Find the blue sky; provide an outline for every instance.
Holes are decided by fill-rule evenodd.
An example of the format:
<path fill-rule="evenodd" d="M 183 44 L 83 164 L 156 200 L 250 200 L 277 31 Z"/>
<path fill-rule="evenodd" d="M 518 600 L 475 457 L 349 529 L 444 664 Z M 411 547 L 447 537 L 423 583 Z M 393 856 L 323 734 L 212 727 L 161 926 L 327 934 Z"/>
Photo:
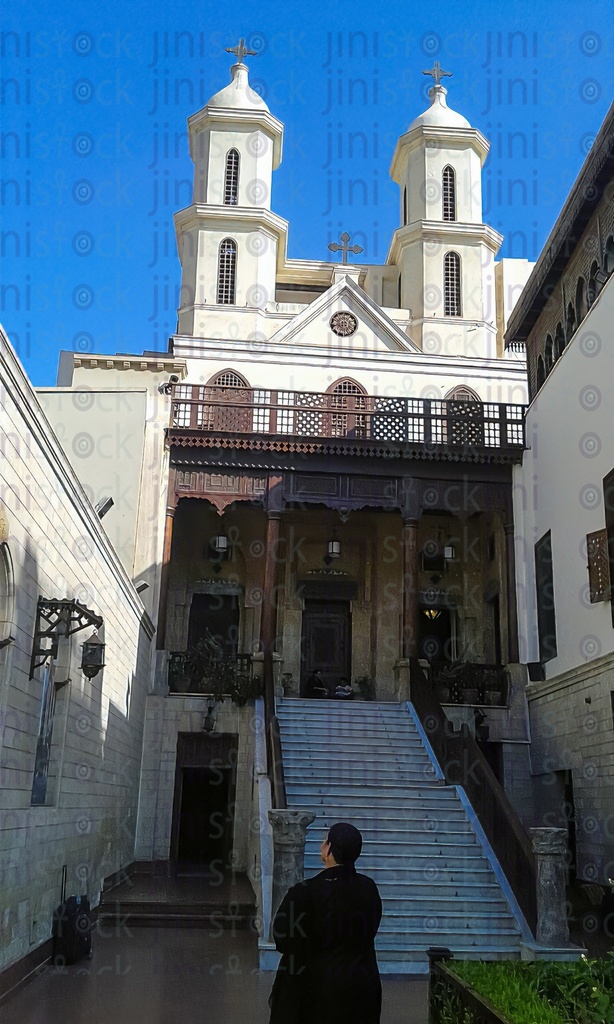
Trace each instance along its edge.
<path fill-rule="evenodd" d="M 381 4 L 289 0 L 282 5 L 231 0 L 215 5 L 210 0 L 90 5 L 42 0 L 35 5 L 11 5 L 0 28 L 1 134 L 0 318 L 35 385 L 55 383 L 59 350 L 114 352 L 164 351 L 175 328 L 180 269 L 175 250 L 172 212 L 189 204 L 192 169 L 185 133 L 186 118 L 228 82 L 231 59 L 223 50 L 244 36 L 259 56 L 248 59 L 250 79 L 285 126 L 284 161 L 274 177 L 272 206 L 290 222 L 289 256 L 327 259 L 327 243 L 347 229 L 364 247 L 363 261 L 383 261 L 398 218 L 397 188 L 387 175 L 396 139 L 427 105 L 428 79 L 420 73 L 437 59 L 454 77 L 446 80 L 449 103 L 492 141 L 484 175 L 484 219 L 507 237 L 500 255 L 536 258 L 609 107 L 614 42 L 610 1 L 514 4 L 451 2 L 439 6 L 393 1 Z"/>

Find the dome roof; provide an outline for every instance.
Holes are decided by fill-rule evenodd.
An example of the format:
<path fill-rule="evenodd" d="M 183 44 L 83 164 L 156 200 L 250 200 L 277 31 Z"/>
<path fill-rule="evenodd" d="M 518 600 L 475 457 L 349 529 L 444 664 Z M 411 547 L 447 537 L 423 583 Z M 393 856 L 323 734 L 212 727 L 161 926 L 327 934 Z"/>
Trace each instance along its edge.
<path fill-rule="evenodd" d="M 447 91 L 442 85 L 435 85 L 429 91 L 431 102 L 430 107 L 414 120 L 410 125 L 408 131 L 421 126 L 426 126 L 450 128 L 471 128 L 469 121 L 460 114 L 447 106 L 446 97 Z"/>
<path fill-rule="evenodd" d="M 248 67 L 241 62 L 232 66 L 231 71 L 231 83 L 213 96 L 205 105 L 209 108 L 222 108 L 240 110 L 256 110 L 260 112 L 269 112 L 269 108 L 262 98 L 249 86 L 248 77 Z"/>

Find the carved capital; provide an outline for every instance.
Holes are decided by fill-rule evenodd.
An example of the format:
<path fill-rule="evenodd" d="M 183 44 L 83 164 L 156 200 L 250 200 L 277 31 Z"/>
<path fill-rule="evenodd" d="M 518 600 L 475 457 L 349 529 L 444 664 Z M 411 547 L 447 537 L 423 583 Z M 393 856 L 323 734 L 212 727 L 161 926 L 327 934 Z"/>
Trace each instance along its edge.
<path fill-rule="evenodd" d="M 315 814 L 309 811 L 282 809 L 284 810 L 269 810 L 268 815 L 272 828 L 274 845 L 289 850 L 303 851 L 304 847 L 307 827 L 315 820 Z"/>
<path fill-rule="evenodd" d="M 537 855 L 544 855 L 565 856 L 567 849 L 567 829 L 561 828 L 537 827 L 539 828 L 530 828 L 533 850 Z"/>

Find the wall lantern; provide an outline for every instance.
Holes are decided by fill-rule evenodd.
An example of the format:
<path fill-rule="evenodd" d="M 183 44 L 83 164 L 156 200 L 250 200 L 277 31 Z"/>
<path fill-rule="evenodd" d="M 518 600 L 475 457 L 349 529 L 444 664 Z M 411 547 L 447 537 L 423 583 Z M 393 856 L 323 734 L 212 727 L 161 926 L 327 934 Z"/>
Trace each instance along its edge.
<path fill-rule="evenodd" d="M 331 539 L 328 543 L 327 548 L 327 552 L 328 558 L 332 559 L 340 557 L 341 553 L 341 545 L 339 540 L 335 539 Z"/>
<path fill-rule="evenodd" d="M 456 556 L 455 547 L 451 544 L 444 547 L 444 559 L 447 561 L 454 560 Z"/>
<path fill-rule="evenodd" d="M 224 535 L 219 535 L 212 538 L 210 542 L 211 547 L 218 556 L 223 556 L 227 554 L 228 550 L 228 537 Z"/>
<path fill-rule="evenodd" d="M 82 654 L 81 667 L 84 674 L 90 679 L 94 678 L 101 670 L 105 665 L 104 657 L 105 651 L 105 644 L 100 640 L 95 630 L 90 637 L 82 645 Z"/>
<path fill-rule="evenodd" d="M 439 618 L 441 614 L 441 611 L 435 608 L 428 608 L 423 610 L 425 615 L 429 620 L 433 621 Z"/>
<path fill-rule="evenodd" d="M 103 618 L 73 599 L 49 599 L 39 596 L 37 606 L 35 626 L 31 656 L 29 678 L 32 679 L 36 670 L 45 664 L 49 658 L 57 658 L 59 638 L 67 638 L 86 627 L 102 628 Z M 104 644 L 97 640 L 98 644 L 104 649 Z"/>

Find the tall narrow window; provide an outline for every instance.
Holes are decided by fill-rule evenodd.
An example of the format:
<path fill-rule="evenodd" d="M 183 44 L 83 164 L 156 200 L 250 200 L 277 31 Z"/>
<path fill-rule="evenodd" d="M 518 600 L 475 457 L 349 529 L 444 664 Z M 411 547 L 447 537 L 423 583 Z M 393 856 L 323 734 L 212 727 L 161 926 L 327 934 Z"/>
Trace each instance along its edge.
<path fill-rule="evenodd" d="M 456 201 L 455 172 L 451 166 L 446 166 L 443 171 L 442 178 L 442 213 L 444 221 L 456 221 Z"/>
<path fill-rule="evenodd" d="M 236 243 L 233 239 L 227 238 L 221 242 L 219 252 L 217 298 L 217 302 L 221 304 L 234 304 L 236 291 L 236 273 L 237 251 Z"/>
<path fill-rule="evenodd" d="M 403 193 L 403 225 L 407 225 L 407 189 L 405 186 Z"/>
<path fill-rule="evenodd" d="M 226 162 L 224 188 L 224 205 L 237 205 L 238 201 L 239 158 L 239 152 L 233 148 L 227 153 Z"/>
<path fill-rule="evenodd" d="M 460 265 L 460 258 L 458 254 L 454 252 L 447 252 L 444 258 L 444 315 L 451 316 L 461 316 L 461 288 Z"/>
<path fill-rule="evenodd" d="M 554 595 L 551 534 L 549 530 L 535 545 L 535 569 L 539 649 L 540 661 L 544 663 L 556 657 L 557 653 L 556 623 Z"/>
<path fill-rule="evenodd" d="M 45 804 L 47 797 L 48 778 L 51 750 L 56 691 L 53 676 L 53 669 L 52 662 L 48 660 L 43 670 L 39 725 L 36 750 L 36 756 L 31 797 L 31 804 Z"/>
<path fill-rule="evenodd" d="M 544 366 L 546 375 L 550 373 L 554 362 L 554 349 L 552 337 L 548 333 L 546 340 L 544 352 Z"/>
<path fill-rule="evenodd" d="M 537 361 L 536 382 L 536 387 L 538 391 L 544 383 L 546 374 L 545 373 L 545 369 L 544 360 L 540 354 Z"/>

